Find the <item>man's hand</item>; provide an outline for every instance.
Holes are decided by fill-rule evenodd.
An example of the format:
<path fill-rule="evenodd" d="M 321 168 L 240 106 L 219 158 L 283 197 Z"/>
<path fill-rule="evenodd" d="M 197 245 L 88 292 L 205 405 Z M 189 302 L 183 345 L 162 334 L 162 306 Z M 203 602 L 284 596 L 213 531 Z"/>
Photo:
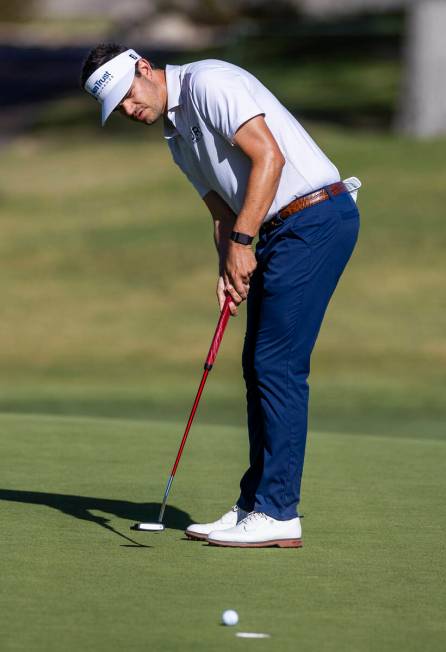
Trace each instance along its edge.
<path fill-rule="evenodd" d="M 248 297 L 250 279 L 257 265 L 255 256 L 251 247 L 233 242 L 229 241 L 223 276 L 219 280 L 217 287 L 217 293 L 221 309 L 225 299 L 225 291 L 231 295 L 233 301 L 230 305 L 231 314 L 237 316 L 237 306 Z"/>
<path fill-rule="evenodd" d="M 219 305 L 220 309 L 220 313 L 222 311 L 226 299 L 225 286 L 226 285 L 225 280 L 223 276 L 219 276 L 217 284 L 216 292 Z M 236 316 L 237 314 L 237 309 L 234 303 L 232 301 L 229 306 L 230 308 L 231 315 Z"/>

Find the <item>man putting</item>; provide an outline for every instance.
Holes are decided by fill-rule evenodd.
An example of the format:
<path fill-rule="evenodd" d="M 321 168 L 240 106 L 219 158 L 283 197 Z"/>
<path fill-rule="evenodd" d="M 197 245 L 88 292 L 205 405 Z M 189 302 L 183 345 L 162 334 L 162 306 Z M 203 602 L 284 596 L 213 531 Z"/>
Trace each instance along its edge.
<path fill-rule="evenodd" d="M 237 315 L 237 306 L 247 299 L 247 325 L 242 361 L 246 389 L 250 455 L 250 466 L 240 481 L 240 495 L 234 507 L 214 522 L 188 526 L 186 536 L 222 546 L 253 547 L 273 546 L 301 547 L 301 523 L 297 513 L 307 433 L 310 357 L 329 301 L 356 244 L 360 216 L 350 193 L 355 193 L 361 182 L 354 178 L 341 183 L 339 172 L 290 112 L 250 73 L 225 61 L 205 60 L 159 70 L 133 50 L 107 43 L 92 50 L 83 66 L 81 86 L 101 103 L 103 125 L 113 110 L 134 121 L 149 125 L 163 118 L 165 138 L 175 161 L 202 197 L 213 218 L 215 242 L 219 258 L 217 297 L 222 309 L 227 291 L 232 296 L 231 313 Z M 259 238 L 254 254 L 251 244 L 258 234 Z"/>

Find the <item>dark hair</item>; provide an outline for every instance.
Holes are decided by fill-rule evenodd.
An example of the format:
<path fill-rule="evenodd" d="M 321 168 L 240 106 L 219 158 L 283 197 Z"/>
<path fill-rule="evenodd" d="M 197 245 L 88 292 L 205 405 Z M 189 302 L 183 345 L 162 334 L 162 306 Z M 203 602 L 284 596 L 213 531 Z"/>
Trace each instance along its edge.
<path fill-rule="evenodd" d="M 93 72 L 108 61 L 129 49 L 128 47 L 114 43 L 101 43 L 91 50 L 84 61 L 81 73 L 80 82 L 82 89 L 83 89 L 87 80 Z M 157 66 L 151 62 L 149 62 L 153 69 L 157 67 Z M 135 74 L 139 74 L 137 70 Z"/>

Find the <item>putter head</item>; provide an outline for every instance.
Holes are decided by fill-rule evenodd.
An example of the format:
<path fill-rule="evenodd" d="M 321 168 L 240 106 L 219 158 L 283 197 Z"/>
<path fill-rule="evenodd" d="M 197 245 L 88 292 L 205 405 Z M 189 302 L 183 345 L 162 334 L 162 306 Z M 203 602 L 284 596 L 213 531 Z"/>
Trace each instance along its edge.
<path fill-rule="evenodd" d="M 135 523 L 134 525 L 130 527 L 131 530 L 142 531 L 160 532 L 164 530 L 165 528 L 164 524 L 160 523 Z"/>

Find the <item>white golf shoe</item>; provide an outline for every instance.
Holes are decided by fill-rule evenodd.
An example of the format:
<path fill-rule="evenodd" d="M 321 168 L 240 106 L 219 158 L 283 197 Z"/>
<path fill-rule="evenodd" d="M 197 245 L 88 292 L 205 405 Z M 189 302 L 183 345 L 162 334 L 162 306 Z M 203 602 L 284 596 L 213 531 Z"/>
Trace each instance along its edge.
<path fill-rule="evenodd" d="M 214 530 L 222 531 L 228 528 L 232 528 L 245 517 L 249 514 L 236 505 L 219 519 L 211 523 L 199 524 L 193 524 L 188 527 L 185 532 L 186 536 L 191 539 L 203 540 L 207 540 L 208 534 Z"/>
<path fill-rule="evenodd" d="M 286 547 L 302 547 L 302 537 L 301 525 L 299 517 L 283 521 L 277 520 L 261 512 L 251 512 L 234 526 L 223 530 L 214 530 L 209 533 L 207 539 L 210 545 L 214 545 L 234 547 L 267 547 L 271 546 Z"/>

